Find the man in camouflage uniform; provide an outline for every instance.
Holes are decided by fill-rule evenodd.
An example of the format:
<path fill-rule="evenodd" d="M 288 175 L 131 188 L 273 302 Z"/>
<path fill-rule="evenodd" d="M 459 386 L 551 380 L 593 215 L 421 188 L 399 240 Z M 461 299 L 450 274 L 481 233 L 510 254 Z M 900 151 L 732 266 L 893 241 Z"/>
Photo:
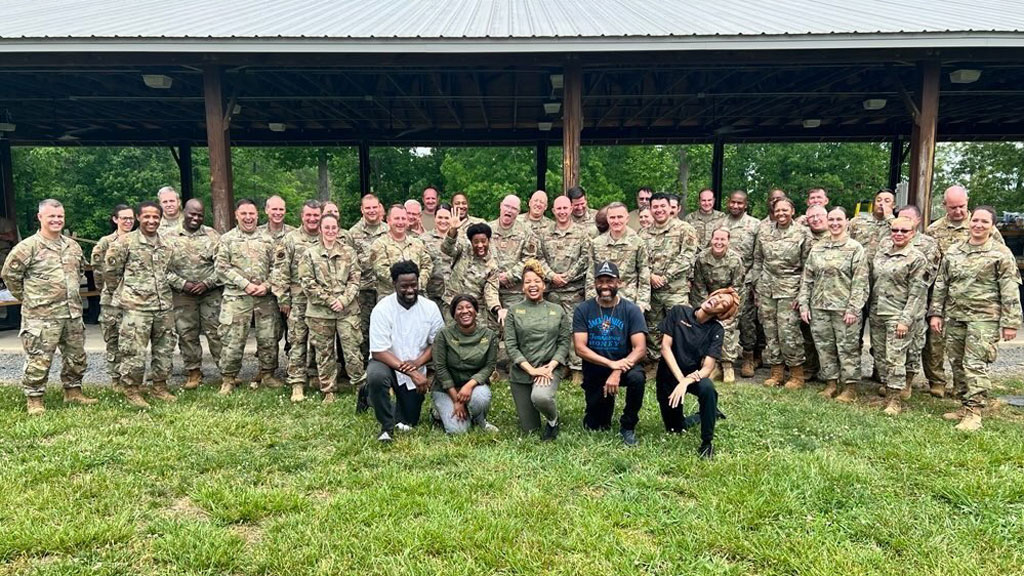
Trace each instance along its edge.
<path fill-rule="evenodd" d="M 368 335 L 370 315 L 377 301 L 375 277 L 372 261 L 370 255 L 370 248 L 374 241 L 388 233 L 389 228 L 388 224 L 383 222 L 383 209 L 377 197 L 371 194 L 362 197 L 360 207 L 362 218 L 348 230 L 348 240 L 355 253 L 361 268 L 360 273 L 360 289 L 358 297 L 360 314 L 360 324 L 362 332 L 362 339 L 361 350 L 364 357 L 368 357 L 369 352 L 368 343 Z"/>
<path fill-rule="evenodd" d="M 388 213 L 388 232 L 373 242 L 370 248 L 370 258 L 375 279 L 375 291 L 379 302 L 394 292 L 394 284 L 390 276 L 390 269 L 393 264 L 406 260 L 416 263 L 419 270 L 419 290 L 425 290 L 432 274 L 433 261 L 424 242 L 419 238 L 407 233 L 408 221 L 407 213 L 403 205 L 395 204 L 390 207 Z"/>
<path fill-rule="evenodd" d="M 646 243 L 640 235 L 627 228 L 628 211 L 625 205 L 619 202 L 614 202 L 608 205 L 607 216 L 610 229 L 593 240 L 589 262 L 610 261 L 618 266 L 620 283 L 619 295 L 635 303 L 643 312 L 649 312 L 651 305 L 650 258 Z M 587 267 L 586 295 L 588 299 L 596 297 L 595 281 L 593 267 Z"/>
<path fill-rule="evenodd" d="M 106 255 L 105 277 L 107 282 L 105 289 L 113 292 L 113 301 L 124 310 L 119 338 L 122 360 L 120 368 L 121 383 L 127 401 L 134 406 L 142 408 L 150 407 L 139 391 L 146 373 L 146 351 L 151 348 L 152 397 L 172 403 L 177 398 L 166 389 L 176 339 L 173 298 L 169 276 L 172 247 L 158 232 L 161 219 L 161 207 L 151 200 L 140 203 L 137 212 L 139 228 L 112 244 Z"/>
<path fill-rule="evenodd" d="M 554 225 L 553 221 L 545 216 L 548 206 L 549 201 L 548 196 L 544 190 L 536 190 L 530 198 L 528 205 L 528 212 L 518 215 L 517 220 L 526 224 L 537 237 L 543 239 Z"/>
<path fill-rule="evenodd" d="M 442 251 L 442 246 L 448 235 L 452 220 L 451 211 L 446 207 L 439 207 L 434 214 L 434 226 L 420 237 L 423 241 L 429 252 L 433 263 L 431 276 L 426 286 L 426 294 L 440 309 L 444 308 L 443 299 L 446 281 L 452 272 L 452 257 Z"/>
<path fill-rule="evenodd" d="M 874 197 L 873 208 L 871 214 L 863 214 L 851 220 L 849 226 L 849 236 L 860 243 L 865 251 L 865 256 L 870 267 L 881 240 L 890 235 L 890 224 L 894 217 L 893 213 L 895 196 L 891 190 L 881 188 Z M 870 318 L 870 311 L 866 303 L 862 318 Z M 880 381 L 876 369 L 872 371 L 871 380 Z M 860 334 L 862 339 L 866 323 L 862 323 Z"/>
<path fill-rule="evenodd" d="M 408 234 L 419 238 L 427 234 L 428 230 L 423 226 L 422 219 L 422 206 L 419 201 L 413 199 L 405 200 L 404 206 L 406 211 L 408 224 L 407 229 Z"/>
<path fill-rule="evenodd" d="M 541 259 L 543 251 L 541 240 L 532 231 L 529 225 L 517 219 L 521 204 L 518 196 L 508 195 L 502 200 L 499 209 L 499 218 L 488 223 L 492 230 L 491 251 L 499 267 L 499 295 L 502 307 L 507 309 L 525 299 L 521 287 L 523 266 L 527 259 Z"/>
<path fill-rule="evenodd" d="M 701 251 L 706 248 L 710 239 L 711 232 L 720 227 L 726 215 L 714 208 L 715 199 L 713 189 L 704 189 L 699 192 L 699 206 L 697 211 L 689 213 L 683 219 L 693 227 L 697 236 L 697 251 Z"/>
<path fill-rule="evenodd" d="M 596 209 L 589 208 L 585 190 L 580 186 L 575 186 L 568 189 L 566 194 L 570 200 L 572 207 L 572 216 L 574 223 L 582 226 L 590 234 L 591 238 L 595 238 L 599 233 L 595 226 Z"/>
<path fill-rule="evenodd" d="M 808 189 L 807 196 L 807 207 L 809 212 L 812 207 L 820 207 L 825 210 L 826 215 L 828 211 L 829 201 L 827 193 L 823 188 L 819 187 Z M 797 224 L 807 225 L 807 212 L 796 219 Z"/>
<path fill-rule="evenodd" d="M 573 222 L 571 203 L 567 196 L 557 196 L 553 204 L 553 213 L 555 217 L 555 223 L 543 241 L 544 259 L 551 271 L 550 277 L 546 279 L 548 286 L 546 299 L 561 306 L 566 315 L 571 317 L 577 304 L 584 301 L 586 276 L 587 270 L 591 268 L 589 258 L 591 251 L 591 237 L 584 227 Z M 572 372 L 574 383 L 582 383 L 582 362 L 575 352 L 575 346 L 569 346 L 568 366 Z"/>
<path fill-rule="evenodd" d="M 457 217 L 463 224 L 468 225 L 479 223 L 486 223 L 484 219 L 471 215 L 469 209 L 468 197 L 462 193 L 457 193 L 452 196 L 453 219 Z"/>
<path fill-rule="evenodd" d="M 816 204 L 809 207 L 803 216 L 804 220 L 803 224 L 807 227 L 810 233 L 812 247 L 830 239 L 827 218 L 828 212 L 822 204 Z M 812 380 L 818 377 L 820 366 L 818 355 L 809 323 L 801 322 L 800 326 L 804 341 L 805 359 L 804 368 L 807 379 Z"/>
<path fill-rule="evenodd" d="M 729 249 L 731 233 L 729 229 L 724 226 L 712 232 L 708 249 L 703 251 L 697 256 L 694 269 L 692 301 L 702 303 L 716 290 L 730 287 L 735 288 L 738 296 L 740 309 L 748 295 L 745 291 L 746 268 L 737 252 Z M 735 316 L 723 322 L 724 336 L 722 346 L 721 367 L 723 383 L 731 383 L 735 381 L 734 364 L 740 352 L 738 322 Z"/>
<path fill-rule="evenodd" d="M 650 202 L 654 192 L 651 188 L 644 186 L 637 190 L 636 195 L 637 209 L 629 212 L 629 218 L 628 225 L 632 230 L 637 231 L 641 228 L 639 214 L 642 210 L 646 209 L 650 210 Z"/>
<path fill-rule="evenodd" d="M 163 213 L 161 219 L 159 230 L 159 234 L 167 234 L 181 229 L 183 224 L 183 217 L 181 211 L 181 203 L 179 194 L 172 186 L 164 186 L 157 192 L 157 199 Z"/>
<path fill-rule="evenodd" d="M 119 345 L 119 334 L 123 311 L 112 303 L 112 293 L 105 290 L 105 277 L 104 273 L 106 254 L 111 244 L 116 240 L 131 232 L 135 222 L 134 211 L 123 203 L 115 207 L 112 218 L 115 228 L 114 232 L 101 238 L 93 248 L 91 259 L 95 287 L 100 293 L 100 303 L 101 309 L 99 317 L 102 335 L 104 339 L 108 374 L 115 388 L 120 390 L 120 369 L 121 357 Z"/>
<path fill-rule="evenodd" d="M 742 293 L 740 312 L 736 319 L 739 335 L 739 343 L 743 352 L 743 361 L 740 371 L 742 377 L 749 378 L 754 376 L 754 353 L 757 343 L 757 315 L 753 300 L 753 278 L 751 273 L 754 249 L 759 227 L 759 220 L 747 214 L 748 196 L 744 191 L 738 190 L 731 193 L 727 204 L 728 216 L 722 221 L 722 226 L 730 231 L 729 245 L 731 250 L 739 255 L 743 264 L 745 273 L 742 287 L 736 286 L 737 292 Z"/>
<path fill-rule="evenodd" d="M 272 238 L 258 228 L 258 213 L 256 205 L 251 199 L 240 199 L 236 204 L 235 217 L 237 226 L 222 236 L 215 262 L 218 278 L 225 287 L 220 317 L 220 333 L 222 349 L 219 367 L 224 379 L 219 394 L 229 395 L 238 384 L 237 376 L 239 372 L 251 322 L 255 316 L 257 355 L 260 370 L 257 382 L 269 387 L 279 387 L 283 385 L 274 375 L 278 365 L 278 340 L 280 312 L 270 287 L 270 278 L 274 255 L 274 244 Z"/>
<path fill-rule="evenodd" d="M 54 352 L 59 348 L 62 356 L 61 380 L 64 388 L 64 402 L 95 405 L 96 400 L 82 395 L 82 378 L 87 366 L 84 344 L 85 339 L 80 288 L 85 266 L 84 255 L 78 243 L 61 235 L 65 221 L 63 205 L 56 200 L 48 199 L 40 202 L 37 217 L 40 223 L 40 231 L 13 247 L 5 262 L 0 275 L 13 296 L 22 301 L 22 319 L 20 335 L 26 355 L 22 385 L 27 401 L 27 410 L 30 415 L 45 413 L 43 397 Z"/>
<path fill-rule="evenodd" d="M 308 353 L 309 343 L 306 315 L 307 301 L 299 276 L 299 266 L 306 251 L 320 244 L 319 227 L 321 216 L 321 206 L 318 200 L 307 200 L 301 210 L 301 227 L 288 233 L 275 248 L 274 265 L 271 275 L 271 290 L 277 299 L 279 309 L 287 321 L 288 341 L 291 345 L 288 351 L 287 382 L 292 388 L 292 401 L 301 401 L 304 396 L 304 388 L 309 380 L 313 365 Z"/>
<path fill-rule="evenodd" d="M 286 209 L 286 203 L 280 196 L 274 195 L 266 200 L 264 210 L 267 217 L 267 222 L 259 226 L 259 230 L 271 238 L 275 249 L 279 246 L 287 234 L 294 230 L 294 227 L 285 223 Z M 286 331 L 287 319 L 283 312 L 277 324 L 278 331 L 276 338 L 278 342 L 287 335 Z M 285 350 L 290 350 L 290 342 L 286 338 Z"/>
<path fill-rule="evenodd" d="M 691 225 L 682 220 L 671 218 L 668 195 L 660 192 L 651 198 L 651 209 L 654 222 L 650 227 L 635 233 L 628 230 L 627 234 L 636 234 L 645 242 L 649 257 L 650 274 L 645 278 L 650 287 L 650 297 L 649 310 L 646 315 L 648 326 L 648 361 L 646 365 L 646 375 L 649 380 L 654 378 L 661 355 L 661 332 L 657 329 L 670 309 L 677 305 L 690 305 L 690 284 L 698 242 L 697 233 Z M 625 268 L 620 265 L 620 273 Z"/>
<path fill-rule="evenodd" d="M 183 389 L 195 389 L 201 384 L 203 351 L 200 339 L 200 334 L 205 334 L 211 354 L 215 362 L 219 362 L 222 347 L 219 331 L 219 320 L 223 290 L 215 268 L 215 260 L 219 245 L 220 236 L 217 231 L 204 225 L 205 211 L 202 201 L 191 199 L 185 205 L 182 227 L 164 235 L 172 249 L 169 280 L 174 291 L 173 296 L 175 323 L 179 346 L 187 376 Z"/>
<path fill-rule="evenodd" d="M 421 218 L 422 226 L 426 232 L 434 231 L 435 226 L 435 219 L 437 210 L 440 204 L 439 192 L 434 188 L 429 186 L 422 191 L 422 209 Z"/>

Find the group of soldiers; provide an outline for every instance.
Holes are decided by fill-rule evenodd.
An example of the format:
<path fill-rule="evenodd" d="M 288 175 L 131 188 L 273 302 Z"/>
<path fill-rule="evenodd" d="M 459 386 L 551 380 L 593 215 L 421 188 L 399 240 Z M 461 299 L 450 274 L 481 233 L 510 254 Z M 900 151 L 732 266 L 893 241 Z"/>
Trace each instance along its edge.
<path fill-rule="evenodd" d="M 341 230 L 337 205 L 313 200 L 302 204 L 298 229 L 285 224 L 286 204 L 277 195 L 265 201 L 263 225 L 255 202 L 245 199 L 236 202 L 236 227 L 222 235 L 204 225 L 205 207 L 195 198 L 181 206 L 178 194 L 169 186 L 134 210 L 122 204 L 113 211 L 114 232 L 99 241 L 92 253 L 92 266 L 101 297 L 101 322 L 110 376 L 133 406 L 148 406 L 142 394 L 149 352 L 150 397 L 173 402 L 167 383 L 175 343 L 179 345 L 187 374 L 185 390 L 203 383 L 201 333 L 222 376 L 221 394 L 234 391 L 250 326 L 255 326 L 259 375 L 250 385 L 276 387 L 280 339 L 286 337 L 287 381 L 297 402 L 312 384 L 331 402 L 341 381 L 338 360 L 343 360 L 347 381 L 357 385 L 363 380 L 370 314 L 375 304 L 393 291 L 389 268 L 398 261 L 414 261 L 420 271 L 420 289 L 445 312 L 455 295 L 477 296 L 490 323 L 500 329 L 508 309 L 524 299 L 520 284 L 524 261 L 535 259 L 543 266 L 548 299 L 562 306 L 570 317 L 576 304 L 594 296 L 593 262 L 609 261 L 618 265 L 622 296 L 643 309 L 650 329 L 647 366 L 652 378 L 661 354 L 659 325 L 672 306 L 698 304 L 718 288 L 735 287 L 741 298 L 741 314 L 725 324 L 725 341 L 717 378 L 734 382 L 736 369 L 749 378 L 761 361 L 772 369 L 765 385 L 798 388 L 818 374 L 827 383 L 824 395 L 846 402 L 855 399 L 864 326 L 870 324 L 877 378 L 896 391 L 886 411 L 897 414 L 921 362 L 933 394 L 945 394 L 942 335 L 925 329 L 928 296 L 946 252 L 968 239 L 967 191 L 955 186 L 944 193 L 947 214 L 917 235 L 921 216 L 913 206 L 894 212 L 892 191 L 879 191 L 870 212 L 848 220 L 842 208 L 831 208 L 824 188 L 807 192 L 808 213 L 796 219 L 794 204 L 781 189 L 769 194 L 769 216 L 761 221 L 748 214 L 748 194 L 738 190 L 727 196 L 727 212 L 716 211 L 713 191 L 701 190 L 698 210 L 681 217 L 679 196 L 640 188 L 635 211 L 616 201 L 599 210 L 589 207 L 585 190 L 574 186 L 551 203 L 543 190 L 534 192 L 524 213 L 517 195 L 502 199 L 498 219 L 488 222 L 472 215 L 467 196 L 458 192 L 445 204 L 435 188 L 424 189 L 421 199 L 385 207 L 374 194 L 362 197 L 358 223 Z M 22 340 L 28 357 L 23 384 L 31 413 L 43 412 L 42 397 L 53 351 L 59 347 L 65 357 L 61 376 L 67 402 L 95 403 L 80 392 L 85 365 L 79 281 L 85 262 L 79 244 L 63 236 L 63 207 L 54 199 L 39 206 L 40 232 L 14 247 L 1 275 L 23 306 Z M 904 246 L 893 246 L 894 221 L 908 237 L 917 283 L 907 283 L 908 274 L 886 274 Z M 886 305 L 913 291 L 918 300 L 904 309 Z M 885 336 L 890 326 L 902 331 L 898 347 Z M 571 353 L 568 365 L 579 382 L 580 359 Z M 965 363 L 951 354 L 955 381 Z"/>

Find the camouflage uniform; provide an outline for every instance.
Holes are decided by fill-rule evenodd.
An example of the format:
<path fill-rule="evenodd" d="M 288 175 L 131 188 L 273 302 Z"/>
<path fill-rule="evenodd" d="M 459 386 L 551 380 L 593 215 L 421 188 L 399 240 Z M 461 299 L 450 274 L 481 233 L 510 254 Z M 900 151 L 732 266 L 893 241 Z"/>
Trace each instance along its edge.
<path fill-rule="evenodd" d="M 211 354 L 215 362 L 219 361 L 222 347 L 219 331 L 219 320 L 223 290 L 215 269 L 215 260 L 221 237 L 217 231 L 202 224 L 194 233 L 182 228 L 164 235 L 172 250 L 169 280 L 174 291 L 173 297 L 175 325 L 178 336 L 178 344 L 186 371 L 201 370 L 203 352 L 199 335 L 205 333 Z M 201 294 L 195 295 L 184 292 L 186 281 L 203 283 L 208 289 Z"/>
<path fill-rule="evenodd" d="M 892 389 L 903 389 L 906 384 L 906 374 L 919 372 L 920 351 L 924 344 L 924 330 L 928 288 L 932 280 L 934 271 L 925 256 L 911 244 L 897 249 L 890 240 L 881 243 L 875 257 L 872 268 L 872 279 L 870 328 L 871 346 L 875 364 L 882 382 Z M 909 329 L 903 339 L 896 336 L 897 324 L 902 324 Z"/>
<path fill-rule="evenodd" d="M 272 230 L 269 222 L 262 225 L 258 226 L 257 230 L 262 232 L 272 240 L 274 251 L 280 246 L 286 236 L 296 229 L 292 226 L 287 224 L 282 224 L 282 228 L 276 231 Z M 280 342 L 282 338 L 286 336 L 287 330 L 287 319 L 284 314 L 279 312 L 280 316 L 277 323 L 276 341 Z M 286 350 L 289 350 L 290 341 L 286 339 Z"/>
<path fill-rule="evenodd" d="M 723 257 L 716 257 L 709 248 L 701 252 L 697 257 L 694 269 L 692 301 L 695 309 L 716 290 L 733 286 L 739 294 L 741 310 L 749 296 L 744 285 L 746 269 L 740 256 L 730 249 Z M 739 356 L 740 351 L 739 340 L 738 319 L 734 317 L 721 323 L 725 329 L 721 361 L 726 362 L 734 362 Z"/>
<path fill-rule="evenodd" d="M 826 380 L 837 380 L 843 384 L 855 384 L 860 378 L 861 342 L 860 324 L 863 320 L 860 316 L 869 295 L 869 265 L 865 258 L 865 249 L 855 240 L 845 237 L 838 240 L 829 239 L 818 243 L 811 248 L 805 263 L 798 297 L 801 311 L 810 313 L 810 328 L 819 359 L 821 377 Z M 853 325 L 846 325 L 842 318 L 846 314 L 855 314 L 859 318 Z"/>
<path fill-rule="evenodd" d="M 730 215 L 723 220 L 722 227 L 730 230 L 730 249 L 739 255 L 744 266 L 745 274 L 742 290 L 743 295 L 740 312 L 737 318 L 739 330 L 739 343 L 742 349 L 749 352 L 753 351 L 756 346 L 757 336 L 757 314 L 753 296 L 754 289 L 752 269 L 754 258 L 754 249 L 759 228 L 760 221 L 745 213 L 739 218 L 734 218 Z"/>
<path fill-rule="evenodd" d="M 287 317 L 287 328 L 289 345 L 287 368 L 287 383 L 293 386 L 307 384 L 307 372 L 312 373 L 314 364 L 308 353 L 309 341 L 306 317 L 307 300 L 299 276 L 300 264 L 307 250 L 319 245 L 320 241 L 318 234 L 309 235 L 303 228 L 293 230 L 276 245 L 273 268 L 270 281 L 272 291 L 277 299 L 279 307 L 285 306 L 291 308 Z"/>
<path fill-rule="evenodd" d="M 470 294 L 477 298 L 480 303 L 487 312 L 485 317 L 491 325 L 496 325 L 496 321 L 490 312 L 493 308 L 500 306 L 498 287 L 498 264 L 489 253 L 485 259 L 477 257 L 468 242 L 462 242 L 448 235 L 442 246 L 442 251 L 451 256 L 453 261 L 452 272 L 446 283 L 443 299 L 444 305 L 441 309 L 446 321 L 452 320 L 449 310 L 453 298 L 460 294 Z"/>
<path fill-rule="evenodd" d="M 810 234 L 806 227 L 792 223 L 782 230 L 773 222 L 759 233 L 755 245 L 753 271 L 760 315 L 766 338 L 765 361 L 770 365 L 779 365 L 784 363 L 790 367 L 802 365 L 805 360 L 799 313 L 793 307 L 799 292 L 803 267 L 811 247 Z"/>
<path fill-rule="evenodd" d="M 170 234 L 182 230 L 184 218 L 182 212 L 179 212 L 178 217 L 174 219 L 170 219 L 164 216 L 161 217 L 161 222 L 157 232 L 162 236 Z"/>
<path fill-rule="evenodd" d="M 426 294 L 439 308 L 443 308 L 443 299 L 446 280 L 452 273 L 452 258 L 441 249 L 447 234 L 441 234 L 435 230 L 431 230 L 420 236 L 430 254 L 433 264 L 430 278 L 426 285 Z"/>
<path fill-rule="evenodd" d="M 875 217 L 873 213 L 867 213 L 850 220 L 848 231 L 849 237 L 862 245 L 869 262 L 873 261 L 874 256 L 882 239 L 890 236 L 891 221 L 895 218 L 891 216 L 880 220 Z"/>
<path fill-rule="evenodd" d="M 112 301 L 112 291 L 116 286 L 111 287 L 110 293 L 104 289 L 106 285 L 104 271 L 106 253 L 112 243 L 120 237 L 116 232 L 101 238 L 94 247 L 91 256 L 95 288 L 100 291 L 100 303 L 101 309 L 99 317 L 101 332 L 104 341 L 108 374 L 112 382 L 118 382 L 120 378 L 120 371 L 121 355 L 119 347 L 119 334 L 123 311 L 120 307 L 114 305 Z"/>
<path fill-rule="evenodd" d="M 584 300 L 587 271 L 593 266 L 589 259 L 591 252 L 591 237 L 584 227 L 570 222 L 569 227 L 564 230 L 553 227 L 543 241 L 545 260 L 552 274 L 564 274 L 568 283 L 561 287 L 554 287 L 551 283 L 551 277 L 546 279 L 548 287 L 546 294 L 546 299 L 561 306 L 566 315 L 571 317 L 577 304 Z M 574 370 L 582 370 L 581 359 L 576 355 L 574 346 L 569 346 L 568 366 Z"/>
<path fill-rule="evenodd" d="M 574 224 L 581 226 L 589 235 L 592 239 L 597 237 L 599 233 L 596 227 L 595 220 L 598 209 L 588 208 L 584 216 L 578 217 L 573 212 L 571 217 Z"/>
<path fill-rule="evenodd" d="M 421 291 L 425 289 L 429 282 L 432 274 L 433 263 L 427 247 L 422 240 L 410 234 L 406 234 L 403 240 L 397 240 L 387 233 L 374 241 L 370 248 L 370 258 L 375 279 L 377 303 L 394 292 L 394 284 L 391 278 L 390 268 L 395 263 L 407 260 L 416 263 L 419 269 L 418 287 Z"/>
<path fill-rule="evenodd" d="M 278 368 L 278 340 L 280 312 L 275 298 L 269 290 L 274 251 L 273 240 L 259 229 L 248 233 L 237 227 L 222 235 L 215 262 L 218 277 L 225 287 L 221 309 L 219 331 L 222 342 L 222 351 L 219 367 L 225 378 L 235 378 L 239 372 L 251 321 L 255 315 L 257 354 L 261 373 L 271 373 Z M 267 295 L 258 297 L 245 294 L 245 288 L 249 283 L 268 286 Z"/>
<path fill-rule="evenodd" d="M 651 270 L 649 253 L 646 243 L 641 235 L 627 228 L 619 239 L 613 239 L 609 231 L 593 239 L 589 261 L 595 264 L 607 260 L 616 264 L 619 269 L 621 285 L 619 295 L 634 303 L 646 312 L 651 309 L 651 291 L 650 278 Z M 586 299 L 596 298 L 593 265 L 587 268 L 586 289 Z"/>
<path fill-rule="evenodd" d="M 87 361 L 84 346 L 85 336 L 82 314 L 83 307 L 80 292 L 80 283 L 85 269 L 85 260 L 80 244 L 63 236 L 51 241 L 37 233 L 14 246 L 4 263 L 1 275 L 11 294 L 22 302 L 21 311 L 22 316 L 20 336 L 26 355 L 22 385 L 25 395 L 29 397 L 43 397 L 54 352 L 59 348 L 62 356 L 61 380 L 64 389 L 81 388 Z"/>
<path fill-rule="evenodd" d="M 555 222 L 549 218 L 543 216 L 538 220 L 531 219 L 529 213 L 523 213 L 517 216 L 517 221 L 526 225 L 533 233 L 537 238 L 544 239 L 551 230 L 555 226 Z"/>
<path fill-rule="evenodd" d="M 689 224 L 676 218 L 669 218 L 664 225 L 652 224 L 649 228 L 636 232 L 646 244 L 649 257 L 650 274 L 640 280 L 647 283 L 650 290 L 650 299 L 649 310 L 646 315 L 649 331 L 647 336 L 648 346 L 648 358 L 658 361 L 661 357 L 661 333 L 657 329 L 670 309 L 677 305 L 688 305 L 690 301 L 690 284 L 698 243 L 697 233 Z M 660 288 L 655 289 L 650 283 L 650 275 L 663 276 L 667 283 Z"/>
<path fill-rule="evenodd" d="M 928 316 L 944 318 L 945 342 L 953 372 L 954 389 L 964 393 L 964 405 L 970 407 L 984 406 L 990 382 L 987 365 L 996 360 L 1001 328 L 1020 328 L 1022 311 L 1019 293 L 1020 279 L 1013 254 L 993 237 L 978 247 L 965 242 L 954 245 L 946 251 L 935 282 L 933 296 Z"/>
<path fill-rule="evenodd" d="M 360 351 L 362 336 L 360 324 L 360 312 L 357 298 L 361 279 L 361 269 L 354 250 L 345 242 L 339 238 L 330 250 L 320 243 L 310 246 L 300 260 L 298 271 L 298 280 L 308 301 L 306 305 L 305 318 L 308 328 L 309 340 L 316 358 L 320 390 L 325 393 L 335 391 L 338 367 L 335 336 L 339 336 L 348 376 L 354 381 L 362 380 L 364 373 L 364 357 Z M 343 307 L 342 312 L 334 312 L 330 307 L 331 301 L 339 299 Z"/>
<path fill-rule="evenodd" d="M 686 215 L 683 220 L 692 226 L 696 233 L 697 243 L 697 252 L 703 251 L 708 245 L 713 231 L 721 226 L 726 218 L 726 214 L 714 209 L 708 214 L 704 214 L 699 209 Z"/>
<path fill-rule="evenodd" d="M 388 233 L 389 227 L 384 221 L 372 226 L 368 225 L 365 219 L 362 218 L 348 230 L 347 238 L 356 255 L 357 259 L 360 264 L 360 289 L 358 297 L 360 316 L 360 325 L 362 333 L 362 340 L 361 349 L 363 357 L 369 357 L 369 332 L 370 316 L 373 308 L 377 302 L 377 296 L 375 288 L 375 276 L 372 262 L 370 258 L 370 248 L 375 240 Z"/>
<path fill-rule="evenodd" d="M 151 378 L 155 386 L 165 384 L 169 376 L 176 339 L 173 298 L 169 275 L 172 246 L 158 234 L 151 237 L 143 234 L 141 230 L 135 230 L 112 244 L 107 252 L 104 273 L 108 288 L 116 286 L 112 300 L 124 310 L 119 339 L 122 360 L 120 368 L 121 384 L 126 387 L 141 387 L 146 371 L 146 351 L 151 348 Z"/>
<path fill-rule="evenodd" d="M 491 253 L 498 264 L 499 274 L 504 273 L 512 286 L 504 286 L 499 283 L 499 298 L 503 308 L 508 308 L 524 300 L 524 295 L 521 290 L 523 265 L 527 259 L 537 259 L 543 261 L 543 249 L 541 239 L 534 234 L 528 224 L 515 220 L 510 227 L 504 228 L 497 219 L 488 224 L 492 230 L 491 247 Z"/>

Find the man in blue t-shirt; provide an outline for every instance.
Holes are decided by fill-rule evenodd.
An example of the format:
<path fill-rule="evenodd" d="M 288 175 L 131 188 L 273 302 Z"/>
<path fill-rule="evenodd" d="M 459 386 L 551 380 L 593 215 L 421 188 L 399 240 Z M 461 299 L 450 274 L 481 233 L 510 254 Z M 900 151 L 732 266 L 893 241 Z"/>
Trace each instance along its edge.
<path fill-rule="evenodd" d="M 582 359 L 583 387 L 586 405 L 583 425 L 587 430 L 606 430 L 610 428 L 616 396 L 620 387 L 626 387 L 626 398 L 620 422 L 620 433 L 626 446 L 636 445 L 635 429 L 643 400 L 646 376 L 640 363 L 646 353 L 646 337 L 648 329 L 641 309 L 633 303 L 618 296 L 620 283 L 618 266 L 609 261 L 602 261 L 595 266 L 594 283 L 597 297 L 576 305 L 573 318 L 573 336 L 576 353 Z"/>

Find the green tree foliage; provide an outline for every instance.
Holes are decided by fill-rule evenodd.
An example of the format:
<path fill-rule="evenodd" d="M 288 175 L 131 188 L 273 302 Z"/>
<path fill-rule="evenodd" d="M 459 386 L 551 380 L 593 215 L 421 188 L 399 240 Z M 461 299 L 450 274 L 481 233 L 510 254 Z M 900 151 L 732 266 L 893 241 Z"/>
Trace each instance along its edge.
<path fill-rule="evenodd" d="M 933 204 L 933 212 L 941 216 L 941 193 L 950 186 L 959 184 L 968 188 L 971 206 L 990 204 L 998 209 L 1019 212 L 1024 210 L 1024 142 L 993 142 L 984 144 L 972 143 L 944 143 L 937 148 Z"/>

